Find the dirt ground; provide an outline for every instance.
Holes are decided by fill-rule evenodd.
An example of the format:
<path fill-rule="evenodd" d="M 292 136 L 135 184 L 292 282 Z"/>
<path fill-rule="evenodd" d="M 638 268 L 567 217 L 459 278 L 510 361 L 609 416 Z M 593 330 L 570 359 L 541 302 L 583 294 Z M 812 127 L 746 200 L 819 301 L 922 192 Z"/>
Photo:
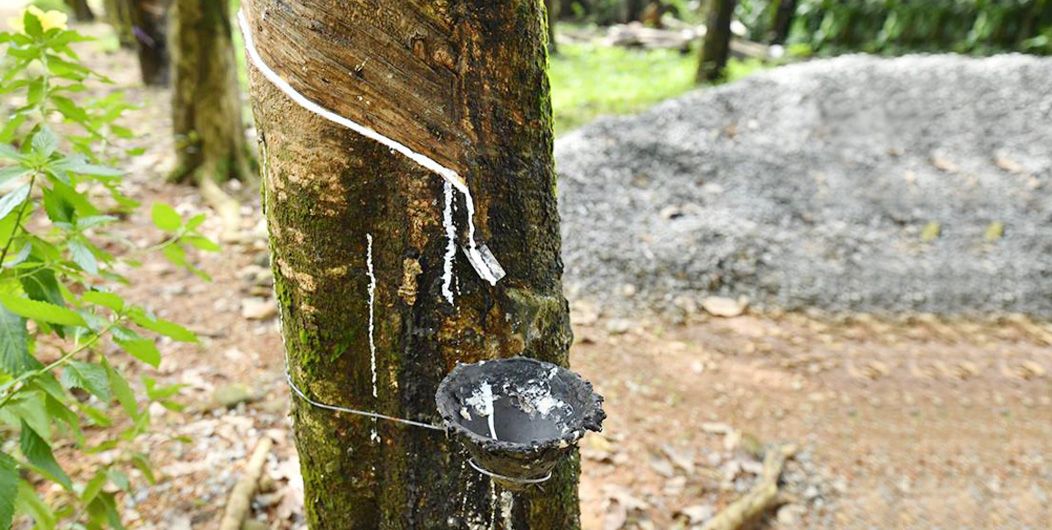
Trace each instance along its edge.
<path fill-rule="evenodd" d="M 573 367 L 594 382 L 606 399 L 607 420 L 604 433 L 583 440 L 582 510 L 586 529 L 696 527 L 756 483 L 760 453 L 771 444 L 795 444 L 799 450 L 782 475 L 787 502 L 761 522 L 761 528 L 1047 528 L 1052 520 L 1052 326 L 1017 316 L 970 322 L 923 316 L 890 318 L 766 313 L 720 318 L 698 315 L 680 324 L 599 319 L 595 308 L 576 303 Z M 290 398 L 282 376 L 282 353 L 270 291 L 264 234 L 255 189 L 230 189 L 242 202 L 242 227 L 220 254 L 201 255 L 198 264 L 214 278 L 207 284 L 153 256 L 129 275 L 135 280 L 127 295 L 202 334 L 200 346 L 161 344 L 166 354 L 160 369 L 150 373 L 165 382 L 186 384 L 180 399 L 189 406 L 180 413 L 154 407 L 153 433 L 138 441 L 158 468 L 158 482 L 122 498 L 128 527 L 146 529 L 215 528 L 242 463 L 262 435 L 276 439 L 253 515 L 262 528 L 303 528 L 298 466 L 286 416 Z M 208 209 L 193 189 L 163 183 L 172 160 L 166 92 L 138 88 L 132 58 L 126 51 L 107 55 L 88 45 L 84 52 L 94 66 L 128 87 L 129 98 L 144 104 L 126 120 L 144 135 L 133 143 L 146 147 L 148 153 L 131 161 L 128 189 L 148 207 L 122 227 L 132 240 L 150 242 L 157 237 L 146 216 L 151 201 L 164 200 L 185 213 Z M 64 451 L 63 464 L 74 474 L 92 461 L 122 457 L 116 452 L 77 458 Z M 114 434 L 100 429 L 89 434 L 99 441 Z M 214 218 L 205 227 L 217 236 L 221 228 Z"/>

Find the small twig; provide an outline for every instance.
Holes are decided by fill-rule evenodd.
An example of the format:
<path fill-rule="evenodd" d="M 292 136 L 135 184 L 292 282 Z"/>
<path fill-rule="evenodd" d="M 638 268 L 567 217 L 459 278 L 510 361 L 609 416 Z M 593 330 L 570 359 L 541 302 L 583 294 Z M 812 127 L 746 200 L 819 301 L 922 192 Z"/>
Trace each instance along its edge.
<path fill-rule="evenodd" d="M 745 495 L 729 505 L 706 523 L 701 530 L 737 530 L 781 501 L 778 488 L 778 480 L 785 462 L 789 458 L 796 452 L 796 447 L 792 445 L 769 449 L 765 458 L 763 475 L 758 483 Z"/>
<path fill-rule="evenodd" d="M 218 530 L 240 530 L 246 515 L 250 512 L 251 501 L 257 489 L 262 470 L 272 446 L 273 442 L 270 438 L 265 436 L 258 443 L 239 480 L 232 490 Z"/>

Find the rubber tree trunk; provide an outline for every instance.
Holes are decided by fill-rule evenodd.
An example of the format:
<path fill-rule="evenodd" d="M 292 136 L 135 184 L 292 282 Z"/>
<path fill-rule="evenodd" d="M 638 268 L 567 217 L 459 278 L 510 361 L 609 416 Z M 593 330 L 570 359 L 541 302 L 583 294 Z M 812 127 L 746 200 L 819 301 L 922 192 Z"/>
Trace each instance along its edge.
<path fill-rule="evenodd" d="M 708 11 L 707 24 L 707 31 L 703 42 L 697 75 L 697 83 L 712 82 L 721 79 L 729 57 L 731 34 L 731 22 L 737 0 L 711 0 L 711 5 Z"/>
<path fill-rule="evenodd" d="M 85 0 L 66 0 L 66 5 L 73 11 L 75 20 L 83 22 L 89 22 L 94 20 L 94 15 L 90 7 Z"/>
<path fill-rule="evenodd" d="M 437 423 L 434 394 L 440 379 L 458 363 L 524 354 L 566 366 L 571 338 L 567 304 L 562 295 L 560 246 L 542 3 L 536 0 L 413 2 L 251 0 L 245 4 L 249 25 L 263 60 L 309 100 L 372 128 L 460 173 L 474 197 L 476 241 L 487 244 L 508 274 L 494 286 L 480 278 L 453 241 L 466 244 L 466 203 L 447 181 L 386 147 L 302 109 L 253 68 L 250 85 L 262 156 L 264 200 L 284 338 L 292 380 L 316 401 Z M 510 496 L 470 468 L 460 444 L 439 432 L 316 408 L 296 399 L 294 406 L 295 435 L 305 481 L 307 522 L 315 530 L 390 528 L 458 528 L 579 529 L 578 489 L 579 461 L 576 455 L 559 465 L 545 486 Z"/>
<path fill-rule="evenodd" d="M 772 33 L 771 44 L 783 44 L 787 39 L 791 28 L 797 5 L 797 0 L 780 0 L 776 8 L 774 20 L 772 26 Z"/>
<path fill-rule="evenodd" d="M 252 181 L 252 156 L 247 144 L 237 72 L 238 68 L 232 38 L 232 21 L 229 2 L 213 0 L 174 0 L 170 42 L 173 56 L 172 116 L 177 158 L 175 169 L 171 175 L 172 181 L 199 183 L 206 179 L 215 182 L 222 182 L 232 178 Z"/>
<path fill-rule="evenodd" d="M 170 0 L 128 0 L 132 34 L 135 42 L 143 83 L 149 86 L 167 86 L 170 78 L 170 61 L 166 31 Z"/>
<path fill-rule="evenodd" d="M 131 7 L 133 0 L 104 0 L 104 8 L 107 21 L 114 30 L 122 48 L 135 49 L 135 40 L 132 32 L 131 11 Z"/>

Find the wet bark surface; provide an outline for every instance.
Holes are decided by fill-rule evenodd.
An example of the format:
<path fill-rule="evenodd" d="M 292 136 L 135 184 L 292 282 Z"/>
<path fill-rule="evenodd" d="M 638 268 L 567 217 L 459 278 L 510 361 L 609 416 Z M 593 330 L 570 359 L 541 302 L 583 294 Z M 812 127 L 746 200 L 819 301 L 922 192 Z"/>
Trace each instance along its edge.
<path fill-rule="evenodd" d="M 175 181 L 195 181 L 205 177 L 221 182 L 231 178 L 252 180 L 252 157 L 246 142 L 232 33 L 231 14 L 227 2 L 208 0 L 175 0 L 173 7 L 172 42 L 174 82 L 172 97 L 173 126 L 176 139 L 177 164 L 170 178 Z"/>
<path fill-rule="evenodd" d="M 433 397 L 439 382 L 457 363 L 524 354 L 566 366 L 571 338 L 566 304 L 561 291 L 561 265 L 542 3 L 533 1 L 491 2 L 479 0 L 430 3 L 312 0 L 290 4 L 276 0 L 258 0 L 245 7 L 258 50 L 268 64 L 307 97 L 439 161 L 464 176 L 476 202 L 476 240 L 489 246 L 508 274 L 495 287 L 482 280 L 458 250 L 454 264 L 454 304 L 443 296 L 443 272 L 448 242 L 443 217 L 448 187 L 441 178 L 381 145 L 299 108 L 253 69 L 252 91 L 263 165 L 264 197 L 285 343 L 293 380 L 314 400 L 428 422 L 439 422 Z M 491 482 L 468 467 L 464 450 L 443 433 L 319 409 L 297 401 L 294 415 L 306 489 L 308 520 L 312 528 L 579 528 L 576 453 L 557 467 L 553 480 L 508 499 Z M 452 191 L 458 242 L 465 243 L 466 209 L 463 196 Z"/>

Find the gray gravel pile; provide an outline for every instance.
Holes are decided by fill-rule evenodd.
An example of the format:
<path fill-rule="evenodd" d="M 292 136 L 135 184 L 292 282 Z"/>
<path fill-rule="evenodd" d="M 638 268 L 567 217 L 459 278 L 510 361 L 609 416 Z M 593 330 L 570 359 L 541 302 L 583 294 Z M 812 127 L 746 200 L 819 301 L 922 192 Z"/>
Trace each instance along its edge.
<path fill-rule="evenodd" d="M 1008 54 L 979 60 L 954 56 L 911 56 L 893 59 L 848 56 L 778 68 L 729 85 L 688 94 L 633 117 L 604 119 L 561 138 L 556 147 L 568 296 L 594 301 L 605 314 L 693 310 L 706 296 L 747 296 L 754 305 L 795 309 L 812 307 L 835 311 L 968 313 L 1009 311 L 1052 317 L 1052 60 Z"/>

